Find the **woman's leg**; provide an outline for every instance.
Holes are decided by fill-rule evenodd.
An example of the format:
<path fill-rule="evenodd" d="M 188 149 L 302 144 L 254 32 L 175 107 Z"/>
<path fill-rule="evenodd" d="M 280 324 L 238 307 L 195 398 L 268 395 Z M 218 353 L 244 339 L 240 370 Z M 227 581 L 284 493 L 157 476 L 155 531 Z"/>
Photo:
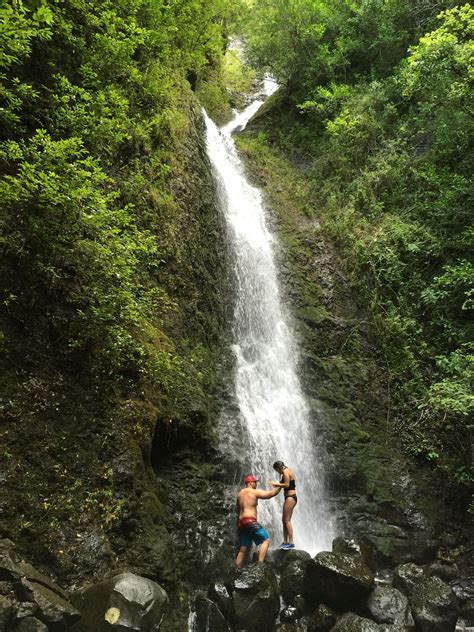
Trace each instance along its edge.
<path fill-rule="evenodd" d="M 285 536 L 285 542 L 293 545 L 293 529 L 291 521 L 293 510 L 296 503 L 291 497 L 287 497 L 284 502 L 283 509 L 283 515 L 282 519 L 283 523 L 283 528 Z"/>
<path fill-rule="evenodd" d="M 287 543 L 288 534 L 285 517 L 285 505 L 286 501 L 285 500 L 283 507 L 282 519 L 283 531 L 283 542 Z"/>

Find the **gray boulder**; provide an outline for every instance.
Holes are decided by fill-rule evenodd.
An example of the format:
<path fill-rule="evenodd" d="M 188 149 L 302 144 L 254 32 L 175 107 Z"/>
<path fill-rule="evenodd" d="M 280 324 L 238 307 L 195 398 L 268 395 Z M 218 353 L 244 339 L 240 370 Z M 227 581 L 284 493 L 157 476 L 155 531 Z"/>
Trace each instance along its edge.
<path fill-rule="evenodd" d="M 223 615 L 216 604 L 204 595 L 202 594 L 197 594 L 195 601 L 195 612 L 196 614 L 193 632 L 230 632 L 230 628 Z"/>
<path fill-rule="evenodd" d="M 233 582 L 233 595 L 237 629 L 243 629 L 249 632 L 267 632 L 273 629 L 274 624 L 279 612 L 280 601 L 276 576 L 271 568 L 262 564 L 244 567 Z"/>
<path fill-rule="evenodd" d="M 32 566 L 24 561 L 14 549 L 13 543 L 8 540 L 0 540 L 0 579 L 16 582 L 23 579 L 29 580 L 45 587 L 59 596 L 67 602 L 69 598 L 68 593 L 56 584 L 49 578 L 38 571 Z"/>
<path fill-rule="evenodd" d="M 280 612 L 280 622 L 292 623 L 297 621 L 301 615 L 299 609 L 293 606 L 288 606 Z"/>
<path fill-rule="evenodd" d="M 164 589 L 155 582 L 128 572 L 125 572 L 87 588 L 73 595 L 72 601 L 81 613 L 81 629 L 87 630 L 91 632 L 109 632 L 113 630 L 127 632 L 132 629 L 142 632 L 154 632 L 158 629 L 168 604 L 168 596 Z"/>
<path fill-rule="evenodd" d="M 337 615 L 334 611 L 324 604 L 320 604 L 316 610 L 312 615 L 309 620 L 308 627 L 308 632 L 326 632 L 333 627 L 337 619 Z"/>
<path fill-rule="evenodd" d="M 47 624 L 53 625 L 58 629 L 65 629 L 80 618 L 80 613 L 65 599 L 55 591 L 41 583 L 22 577 L 21 584 L 27 602 L 36 604 L 38 608 L 37 613 L 37 618 Z"/>
<path fill-rule="evenodd" d="M 307 563 L 312 560 L 309 555 L 307 559 L 296 558 L 292 561 L 289 561 L 282 571 L 280 577 L 280 591 L 282 596 L 286 603 L 292 603 L 296 595 L 304 593 L 304 587 Z"/>
<path fill-rule="evenodd" d="M 332 543 L 332 552 L 336 554 L 343 554 L 354 555 L 362 557 L 369 568 L 375 572 L 376 568 L 376 563 L 373 550 L 363 542 L 360 542 L 353 539 L 349 539 L 341 537 L 336 537 Z"/>
<path fill-rule="evenodd" d="M 397 626 L 401 626 L 408 629 L 414 629 L 414 621 L 408 603 L 408 598 L 397 589 L 389 586 L 380 585 L 376 585 L 369 597 L 367 601 L 367 609 L 372 619 L 379 623 L 393 624 Z"/>
<path fill-rule="evenodd" d="M 311 560 L 311 556 L 307 551 L 296 549 L 287 550 L 277 549 L 269 552 L 266 558 L 267 562 L 271 564 L 279 574 L 290 564 L 296 561 L 307 561 Z"/>
<path fill-rule="evenodd" d="M 443 582 L 440 578 L 435 576 L 431 577 L 426 574 L 422 568 L 411 562 L 398 567 L 395 571 L 393 582 L 394 586 L 398 588 L 407 595 L 415 622 L 422 632 L 454 632 L 459 612 L 456 598 L 450 586 Z"/>
<path fill-rule="evenodd" d="M 358 528 L 360 533 L 359 539 L 362 547 L 371 551 L 376 564 L 381 567 L 387 565 L 392 566 L 413 560 L 421 564 L 432 562 L 435 558 L 439 543 L 435 540 L 429 538 L 429 534 L 422 532 L 410 532 L 399 526 L 384 522 L 369 521 L 365 524 L 361 523 Z"/>
<path fill-rule="evenodd" d="M 354 604 L 365 598 L 372 589 L 374 582 L 374 575 L 361 556 L 355 555 L 321 552 L 311 561 L 307 564 L 304 585 L 305 598 L 316 605 L 322 602 L 342 611 L 347 610 Z"/>
<path fill-rule="evenodd" d="M 332 632 L 383 632 L 383 628 L 376 623 L 370 620 L 357 615 L 349 611 L 340 617 L 332 628 Z"/>

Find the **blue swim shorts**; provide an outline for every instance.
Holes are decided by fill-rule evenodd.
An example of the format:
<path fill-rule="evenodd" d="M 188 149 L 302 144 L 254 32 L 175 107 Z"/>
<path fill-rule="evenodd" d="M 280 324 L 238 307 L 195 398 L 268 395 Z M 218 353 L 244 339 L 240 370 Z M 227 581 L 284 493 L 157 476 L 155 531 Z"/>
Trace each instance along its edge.
<path fill-rule="evenodd" d="M 253 521 L 245 521 L 242 525 L 242 521 L 239 525 L 239 545 L 245 547 L 251 547 L 252 542 L 259 545 L 270 537 L 265 529 L 255 520 Z"/>

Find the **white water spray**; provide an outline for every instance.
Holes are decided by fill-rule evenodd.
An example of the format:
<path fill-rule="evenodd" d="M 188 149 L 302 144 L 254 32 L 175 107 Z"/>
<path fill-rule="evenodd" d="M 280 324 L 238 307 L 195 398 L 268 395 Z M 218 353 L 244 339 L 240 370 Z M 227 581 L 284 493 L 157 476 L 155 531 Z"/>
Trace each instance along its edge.
<path fill-rule="evenodd" d="M 316 452 L 316 434 L 297 374 L 298 353 L 296 343 L 289 326 L 289 316 L 284 313 L 275 265 L 275 251 L 279 246 L 268 230 L 260 191 L 247 182 L 231 133 L 237 129 L 243 129 L 263 101 L 255 101 L 219 131 L 206 114 L 208 155 L 219 177 L 221 199 L 234 257 L 236 288 L 233 334 L 236 365 L 235 390 L 241 418 L 238 423 L 228 418 L 221 428 L 222 441 L 249 452 L 243 459 L 260 479 L 260 487 L 266 488 L 268 479 L 278 476 L 272 467 L 274 461 L 282 460 L 294 470 L 297 480 L 298 503 L 292 515 L 296 546 L 313 554 L 321 550 L 330 550 L 334 530 L 325 502 L 322 465 Z M 276 499 L 259 502 L 259 520 L 269 530 L 273 545 L 282 541 L 281 512 L 283 497 L 282 492 Z M 265 80 L 266 96 L 278 87 L 270 80 Z M 244 432 L 242 437 L 234 436 L 240 424 Z"/>

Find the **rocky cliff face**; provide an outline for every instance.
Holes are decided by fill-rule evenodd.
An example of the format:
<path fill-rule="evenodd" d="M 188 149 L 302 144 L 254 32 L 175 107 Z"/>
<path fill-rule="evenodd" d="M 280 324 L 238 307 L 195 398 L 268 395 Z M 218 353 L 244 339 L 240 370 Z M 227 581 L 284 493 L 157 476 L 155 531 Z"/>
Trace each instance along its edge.
<path fill-rule="evenodd" d="M 156 213 L 160 229 L 156 242 L 174 254 L 161 263 L 158 282 L 171 299 L 162 316 L 163 339 L 155 341 L 162 348 L 171 339 L 184 360 L 197 374 L 196 384 L 190 384 L 185 392 L 174 393 L 172 384 L 162 393 L 148 393 L 134 375 L 123 388 L 90 382 L 84 375 L 37 348 L 42 361 L 29 366 L 19 355 L 2 376 L 5 396 L 4 456 L 0 481 L 2 521 L 2 536 L 14 540 L 18 551 L 44 571 L 55 576 L 63 586 L 72 587 L 126 568 L 156 580 L 168 590 L 173 601 L 179 598 L 179 578 L 186 575 L 181 562 L 196 559 L 181 548 L 189 529 L 199 535 L 198 516 L 176 515 L 186 493 L 196 500 L 212 484 L 208 463 L 215 453 L 212 430 L 217 412 L 216 399 L 227 371 L 225 356 L 229 292 L 225 239 L 216 197 L 214 180 L 205 154 L 204 128 L 199 106 L 190 91 L 183 100 L 179 130 L 174 139 L 174 153 L 170 157 L 170 188 L 154 198 L 151 186 L 148 190 L 150 213 Z M 32 344 L 17 337 L 16 348 Z M 220 490 L 213 489 L 213 497 L 219 503 Z"/>

